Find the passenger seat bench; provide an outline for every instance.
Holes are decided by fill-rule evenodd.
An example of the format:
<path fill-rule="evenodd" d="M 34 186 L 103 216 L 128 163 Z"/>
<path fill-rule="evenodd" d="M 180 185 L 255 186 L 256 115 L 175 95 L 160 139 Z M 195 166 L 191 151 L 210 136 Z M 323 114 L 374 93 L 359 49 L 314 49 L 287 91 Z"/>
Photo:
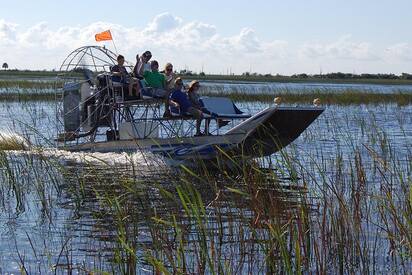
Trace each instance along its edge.
<path fill-rule="evenodd" d="M 217 115 L 213 117 L 205 113 L 205 119 L 214 119 L 218 118 L 227 119 L 231 119 L 248 118 L 252 116 L 248 114 L 245 114 L 237 108 L 233 101 L 227 98 L 221 97 L 201 97 L 200 100 L 204 108 Z M 170 109 L 172 116 L 171 118 L 192 119 L 196 119 L 189 115 L 181 115 L 179 109 L 172 106 L 170 106 Z"/>
<path fill-rule="evenodd" d="M 245 114 L 237 108 L 237 107 L 233 102 L 233 101 L 228 98 L 222 97 L 201 97 L 200 100 L 204 107 L 205 108 L 211 112 L 217 114 L 217 118 L 237 119 L 238 118 L 248 118 L 252 116 L 249 114 Z"/>

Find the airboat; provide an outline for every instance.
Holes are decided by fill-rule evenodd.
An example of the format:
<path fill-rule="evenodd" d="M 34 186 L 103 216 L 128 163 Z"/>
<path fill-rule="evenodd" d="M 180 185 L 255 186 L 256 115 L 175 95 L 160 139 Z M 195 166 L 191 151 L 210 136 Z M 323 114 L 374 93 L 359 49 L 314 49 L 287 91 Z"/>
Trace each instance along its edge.
<path fill-rule="evenodd" d="M 234 158 L 251 159 L 271 155 L 282 149 L 297 138 L 325 109 L 319 106 L 297 107 L 280 106 L 275 104 L 252 115 L 242 112 L 230 99 L 221 97 L 202 97 L 204 107 L 216 115 L 205 119 L 210 121 L 210 135 L 194 136 L 196 120 L 188 116 L 176 114 L 170 117 L 163 117 L 165 103 L 163 99 L 147 96 L 138 99 L 126 98 L 123 84 L 114 82 L 109 69 L 116 64 L 117 55 L 105 47 L 93 46 L 85 46 L 72 51 L 62 63 L 58 79 L 61 88 L 56 93 L 56 124 L 57 136 L 55 140 L 58 149 L 73 151 L 96 152 L 150 152 L 170 159 L 183 161 L 214 160 L 222 158 Z M 228 124 L 220 128 L 219 121 L 223 120 Z M 132 69 L 126 61 L 125 66 Z"/>

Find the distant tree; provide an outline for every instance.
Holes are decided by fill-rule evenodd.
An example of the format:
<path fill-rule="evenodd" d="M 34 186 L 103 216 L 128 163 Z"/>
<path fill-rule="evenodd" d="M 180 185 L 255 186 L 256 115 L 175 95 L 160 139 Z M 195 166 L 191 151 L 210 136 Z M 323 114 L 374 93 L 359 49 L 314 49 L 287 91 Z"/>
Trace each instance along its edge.
<path fill-rule="evenodd" d="M 2 68 L 5 70 L 7 70 L 9 66 L 8 65 L 7 63 L 3 63 Z"/>
<path fill-rule="evenodd" d="M 295 76 L 298 78 L 303 79 L 307 79 L 308 77 L 309 76 L 305 73 L 301 73 Z"/>
<path fill-rule="evenodd" d="M 204 72 L 200 72 L 199 75 L 199 76 L 204 77 L 205 75 L 205 73 Z"/>
<path fill-rule="evenodd" d="M 409 80 L 412 79 L 412 75 L 407 73 L 402 73 L 401 78 L 401 79 L 405 79 Z"/>
<path fill-rule="evenodd" d="M 180 70 L 179 73 L 181 75 L 191 76 L 195 74 L 192 72 L 192 71 L 184 69 L 185 70 Z"/>

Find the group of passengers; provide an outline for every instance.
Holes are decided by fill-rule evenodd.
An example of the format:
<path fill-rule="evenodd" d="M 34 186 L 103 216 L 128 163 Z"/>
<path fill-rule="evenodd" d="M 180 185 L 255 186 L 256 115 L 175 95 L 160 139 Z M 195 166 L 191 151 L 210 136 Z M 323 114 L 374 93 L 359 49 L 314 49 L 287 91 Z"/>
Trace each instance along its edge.
<path fill-rule="evenodd" d="M 200 127 L 202 118 L 216 116 L 203 107 L 197 92 L 200 86 L 199 81 L 195 80 L 190 83 L 187 90 L 184 87 L 183 80 L 175 75 L 173 71 L 173 65 L 170 63 L 165 64 L 164 71 L 159 72 L 159 63 L 155 60 L 150 61 L 152 56 L 150 51 L 146 51 L 140 57 L 136 54 L 136 64 L 133 69 L 132 76 L 129 75 L 124 65 L 125 58 L 120 54 L 117 58 L 118 64 L 111 68 L 112 77 L 112 81 L 122 83 L 127 90 L 129 98 L 141 98 L 143 92 L 147 93 L 146 87 L 150 87 L 149 95 L 155 97 L 165 99 L 165 117 L 170 117 L 171 113 L 170 109 L 177 110 L 179 114 L 193 116 L 196 120 L 196 135 L 209 135 L 208 131 L 210 120 L 206 120 L 205 128 L 205 132 L 201 133 Z"/>

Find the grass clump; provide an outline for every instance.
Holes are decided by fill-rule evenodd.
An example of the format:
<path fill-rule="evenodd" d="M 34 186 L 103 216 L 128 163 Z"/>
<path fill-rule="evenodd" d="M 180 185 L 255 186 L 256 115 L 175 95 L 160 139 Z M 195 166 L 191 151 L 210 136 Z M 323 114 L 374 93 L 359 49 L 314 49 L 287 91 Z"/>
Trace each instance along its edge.
<path fill-rule="evenodd" d="M 16 134 L 4 133 L 0 133 L 0 151 L 11 150 L 28 150 L 30 146 L 29 145 L 27 141 L 22 137 Z"/>

